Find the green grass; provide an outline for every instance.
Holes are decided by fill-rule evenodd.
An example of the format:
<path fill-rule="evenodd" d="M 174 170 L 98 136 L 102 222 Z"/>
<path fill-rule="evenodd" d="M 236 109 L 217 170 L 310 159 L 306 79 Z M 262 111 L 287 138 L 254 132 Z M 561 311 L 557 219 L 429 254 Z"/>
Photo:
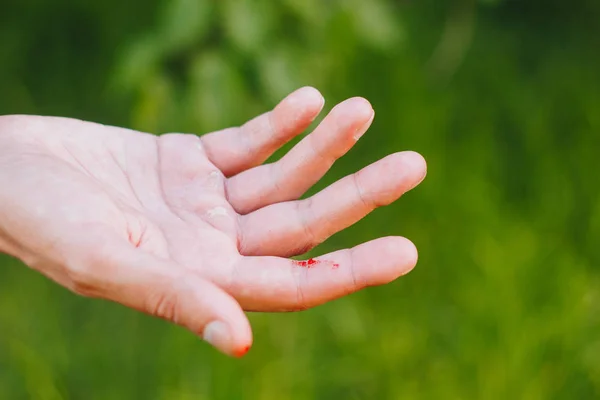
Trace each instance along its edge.
<path fill-rule="evenodd" d="M 284 93 L 304 84 L 316 85 L 326 96 L 328 109 L 341 99 L 360 94 L 372 102 L 377 114 L 373 127 L 316 189 L 393 151 L 413 149 L 428 159 L 429 175 L 422 185 L 393 205 L 380 210 L 317 248 L 311 255 L 350 246 L 384 235 L 404 235 L 416 242 L 421 256 L 413 273 L 387 286 L 372 288 L 306 312 L 289 314 L 250 314 L 256 341 L 248 356 L 238 361 L 226 358 L 181 329 L 109 303 L 76 297 L 9 258 L 0 258 L 0 397 L 4 399 L 454 399 L 587 399 L 600 397 L 600 187 L 597 174 L 600 145 L 600 68 L 598 6 L 593 2 L 528 2 L 527 6 L 513 2 L 473 6 L 425 1 L 403 6 L 391 1 L 306 2 L 290 0 L 252 11 L 228 1 L 200 7 L 198 14 L 186 15 L 191 3 L 181 0 L 159 8 L 156 2 L 9 2 L 0 18 L 3 43 L 0 49 L 0 113 L 59 114 L 156 132 L 173 131 L 203 132 L 237 123 L 272 106 Z M 448 42 L 453 44 L 430 61 L 448 21 L 459 33 Z M 360 2 L 372 5 L 353 12 Z"/>

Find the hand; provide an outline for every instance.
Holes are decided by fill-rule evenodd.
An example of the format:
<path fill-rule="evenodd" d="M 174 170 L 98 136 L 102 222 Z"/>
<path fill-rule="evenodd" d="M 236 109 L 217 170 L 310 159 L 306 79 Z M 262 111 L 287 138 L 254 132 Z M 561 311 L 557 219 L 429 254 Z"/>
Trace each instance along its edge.
<path fill-rule="evenodd" d="M 205 135 L 167 134 L 158 136 L 66 118 L 27 116 L 0 116 L 0 249 L 80 295 L 110 300 L 182 325 L 229 355 L 243 355 L 252 343 L 251 327 L 243 311 L 281 311 L 306 309 L 372 285 L 384 284 L 413 269 L 418 256 L 413 243 L 401 237 L 386 237 L 299 263 L 286 257 L 303 253 L 354 223 L 376 208 L 390 203 L 422 181 L 427 171 L 423 157 L 413 152 L 394 153 L 352 175 L 346 177 L 308 199 L 297 200 L 327 172 L 334 162 L 352 147 L 369 126 L 374 114 L 369 102 L 358 97 L 337 105 L 318 127 L 276 163 L 261 165 L 275 150 L 308 127 L 323 107 L 323 97 L 313 88 L 302 88 L 288 96 L 271 112 L 261 115 L 241 126 Z"/>

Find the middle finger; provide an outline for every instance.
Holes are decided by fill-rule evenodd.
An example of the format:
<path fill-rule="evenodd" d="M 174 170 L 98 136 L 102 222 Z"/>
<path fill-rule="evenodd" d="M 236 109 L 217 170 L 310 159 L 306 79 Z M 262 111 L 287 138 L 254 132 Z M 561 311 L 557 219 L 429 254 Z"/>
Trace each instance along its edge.
<path fill-rule="evenodd" d="M 423 179 L 426 173 L 426 164 L 422 156 L 414 152 L 407 151 L 390 155 L 356 173 L 341 179 L 308 199 L 274 204 L 267 206 L 240 218 L 240 252 L 245 255 L 291 256 L 304 253 L 322 242 L 335 233 L 355 223 L 376 208 L 389 204 L 414 187 Z"/>
<path fill-rule="evenodd" d="M 241 214 L 246 214 L 270 204 L 297 199 L 321 178 L 330 168 L 337 159 L 345 154 L 368 128 L 374 116 L 373 110 L 369 102 L 362 98 L 351 98 L 337 105 L 313 132 L 302 140 L 287 154 L 280 160 L 274 163 L 263 165 L 250 169 L 232 177 L 227 182 L 228 199 L 236 211 Z"/>

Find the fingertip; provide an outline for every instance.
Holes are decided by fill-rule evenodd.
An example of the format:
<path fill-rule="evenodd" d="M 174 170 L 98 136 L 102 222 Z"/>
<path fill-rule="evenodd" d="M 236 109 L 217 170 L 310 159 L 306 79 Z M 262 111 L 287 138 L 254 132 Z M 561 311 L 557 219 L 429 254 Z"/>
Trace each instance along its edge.
<path fill-rule="evenodd" d="M 368 121 L 374 117 L 374 111 L 372 106 L 370 102 L 366 99 L 362 97 L 352 97 L 341 103 L 348 108 L 355 118 L 362 120 Z"/>
<path fill-rule="evenodd" d="M 418 261 L 418 250 L 414 243 L 408 239 L 403 237 L 397 237 L 397 246 L 400 250 L 398 257 L 400 261 L 398 265 L 399 267 L 399 276 L 403 276 L 413 270 L 416 265 Z"/>
<path fill-rule="evenodd" d="M 233 344 L 231 355 L 237 358 L 241 358 L 251 349 L 253 342 L 252 332 L 248 321 L 246 318 L 246 327 L 240 330 L 237 335 L 233 335 L 236 339 Z"/>
<path fill-rule="evenodd" d="M 362 259 L 368 259 L 379 267 L 375 270 L 371 270 L 368 280 L 370 285 L 380 285 L 389 283 L 410 272 L 416 265 L 418 258 L 418 253 L 415 245 L 409 240 L 403 237 L 395 236 L 390 236 L 377 239 L 359 246 L 355 251 L 355 254 L 359 254 Z M 376 256 L 369 256 L 372 254 L 376 254 Z"/>
<path fill-rule="evenodd" d="M 373 108 L 370 102 L 366 98 L 359 96 L 356 96 L 349 98 L 345 101 L 352 104 L 358 108 L 365 109 L 363 110 L 373 111 Z"/>
<path fill-rule="evenodd" d="M 223 352 L 230 356 L 237 357 L 241 357 L 247 353 L 251 347 L 253 342 L 252 330 L 249 321 L 247 317 L 239 305 L 238 304 L 239 310 L 235 315 L 231 314 L 229 317 L 230 320 L 228 324 L 230 330 L 231 338 L 229 345 Z"/>
<path fill-rule="evenodd" d="M 205 327 L 201 335 L 202 339 L 219 351 L 226 355 L 239 358 L 245 355 L 251 347 L 252 343 L 252 335 L 248 321 L 235 321 L 225 322 L 221 320 L 215 320 L 208 323 Z"/>
<path fill-rule="evenodd" d="M 167 283 L 171 295 L 159 302 L 159 309 L 168 309 L 173 311 L 167 314 L 167 318 L 193 332 L 209 344 L 224 354 L 232 356 L 242 348 L 250 347 L 252 343 L 252 333 L 250 323 L 240 304 L 228 293 L 213 283 L 191 274 L 184 274 L 174 282 Z"/>
<path fill-rule="evenodd" d="M 311 86 L 305 86 L 298 89 L 291 94 L 288 98 L 289 101 L 306 104 L 308 105 L 307 110 L 312 113 L 318 114 L 324 106 L 325 100 L 321 93 L 315 88 Z"/>
<path fill-rule="evenodd" d="M 233 356 L 237 358 L 240 358 L 247 354 L 251 347 L 251 345 L 246 345 L 238 348 L 234 351 Z"/>
<path fill-rule="evenodd" d="M 424 179 L 427 173 L 427 163 L 424 157 L 420 153 L 413 151 L 405 151 L 399 154 L 402 154 L 403 160 L 420 178 L 420 181 Z"/>
<path fill-rule="evenodd" d="M 298 96 L 302 96 L 306 98 L 319 99 L 319 100 L 324 98 L 323 97 L 319 90 L 312 86 L 303 86 L 298 89 L 291 94 Z"/>
<path fill-rule="evenodd" d="M 427 173 L 427 162 L 423 156 L 415 151 L 409 150 L 401 152 L 404 156 L 412 166 L 416 169 L 422 170 Z"/>
<path fill-rule="evenodd" d="M 390 176 L 403 177 L 398 182 L 402 191 L 402 194 L 418 186 L 425 178 L 427 173 L 427 165 L 423 156 L 417 152 L 411 151 L 404 151 L 402 152 L 395 153 L 383 159 L 383 168 L 390 171 Z"/>
<path fill-rule="evenodd" d="M 383 260 L 389 260 L 390 273 L 389 280 L 391 281 L 411 271 L 416 265 L 418 258 L 418 252 L 416 247 L 412 241 L 404 237 L 398 236 L 392 236 L 379 239 L 376 239 L 381 242 L 381 247 L 379 248 L 380 254 Z"/>

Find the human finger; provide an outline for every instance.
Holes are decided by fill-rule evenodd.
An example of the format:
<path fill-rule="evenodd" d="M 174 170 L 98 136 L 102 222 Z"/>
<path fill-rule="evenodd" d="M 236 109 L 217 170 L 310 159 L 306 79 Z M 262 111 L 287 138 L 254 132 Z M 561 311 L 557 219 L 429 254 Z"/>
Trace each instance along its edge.
<path fill-rule="evenodd" d="M 262 255 L 289 256 L 301 254 L 319 244 L 335 233 L 357 222 L 376 208 L 387 205 L 399 198 L 402 194 L 416 186 L 426 175 L 426 163 L 422 156 L 411 151 L 392 154 L 366 167 L 360 171 L 341 179 L 313 196 L 302 200 L 273 204 L 246 215 L 240 217 L 240 252 L 245 255 Z"/>
<path fill-rule="evenodd" d="M 244 214 L 270 204 L 299 198 L 325 174 L 337 159 L 346 154 L 369 127 L 374 116 L 373 110 L 368 101 L 362 98 L 351 98 L 335 106 L 314 131 L 303 139 L 289 152 L 279 160 L 273 163 L 258 166 L 240 173 L 227 180 L 227 190 L 230 203 L 239 213 Z"/>
<path fill-rule="evenodd" d="M 231 128 L 204 135 L 200 138 L 210 159 L 227 177 L 262 163 L 284 144 L 305 130 L 320 112 L 324 104 L 323 96 L 313 87 L 303 87 L 290 94 L 277 105 L 274 109 L 247 122 L 239 128 Z"/>

